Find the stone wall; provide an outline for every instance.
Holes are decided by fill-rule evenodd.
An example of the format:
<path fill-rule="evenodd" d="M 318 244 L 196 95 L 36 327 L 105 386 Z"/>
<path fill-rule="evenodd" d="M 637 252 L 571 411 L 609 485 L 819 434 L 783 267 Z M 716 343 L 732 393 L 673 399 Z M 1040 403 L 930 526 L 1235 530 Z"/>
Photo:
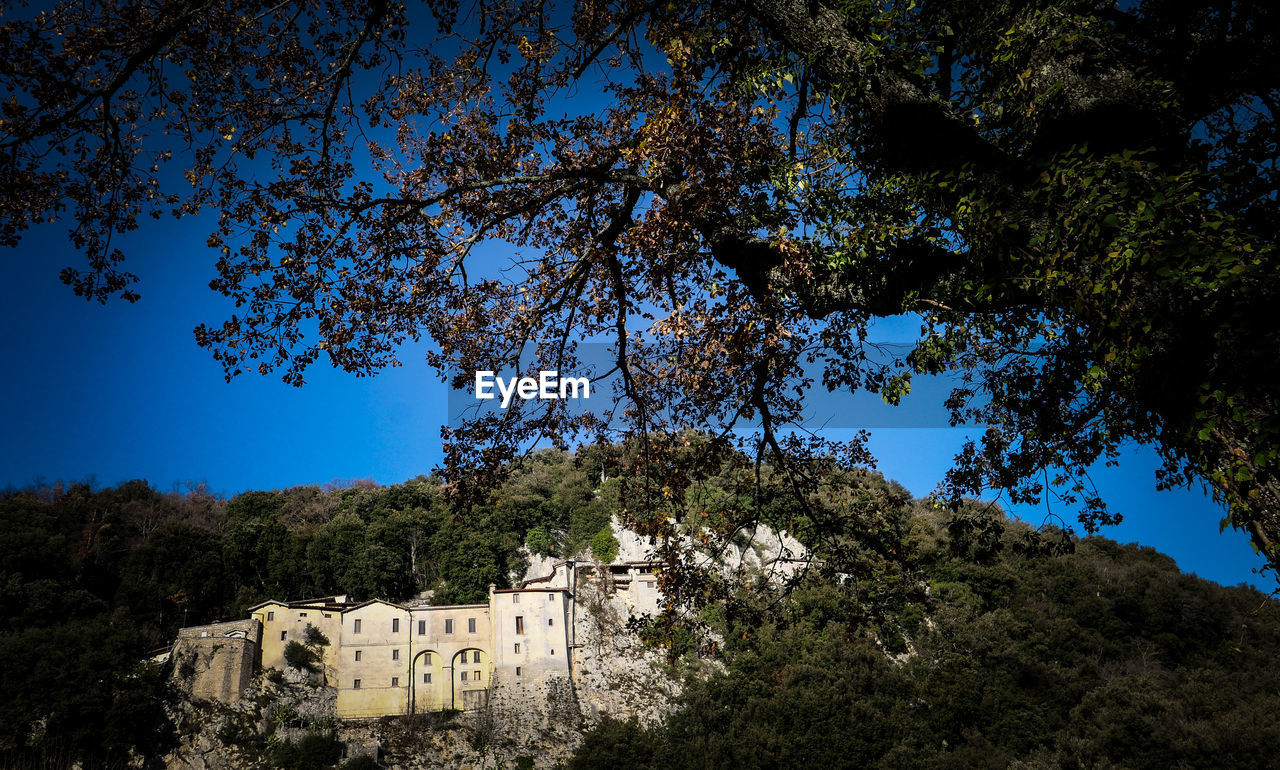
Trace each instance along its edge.
<path fill-rule="evenodd" d="M 194 699 L 204 699 L 230 703 L 238 702 L 251 683 L 258 659 L 261 639 L 261 625 L 255 620 L 250 619 L 180 629 L 172 657 L 174 667 L 172 675 L 176 683 Z"/>

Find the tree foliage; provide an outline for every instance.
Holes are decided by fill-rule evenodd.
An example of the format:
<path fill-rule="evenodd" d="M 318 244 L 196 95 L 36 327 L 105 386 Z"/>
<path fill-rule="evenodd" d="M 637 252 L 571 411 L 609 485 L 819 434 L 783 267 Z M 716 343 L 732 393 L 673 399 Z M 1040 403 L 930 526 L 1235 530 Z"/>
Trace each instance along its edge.
<path fill-rule="evenodd" d="M 592 553 L 598 561 L 606 564 L 612 562 L 618 554 L 619 544 L 611 529 L 607 527 L 600 530 L 592 539 L 590 545 Z"/>
<path fill-rule="evenodd" d="M 1116 519 L 1088 483 L 1087 469 L 1130 441 L 1155 443 L 1165 461 L 1157 484 L 1207 483 L 1272 562 L 1280 526 L 1276 232 L 1276 13 L 1268 4 L 1147 0 L 1127 8 L 1068 0 L 984 3 L 910 0 L 560 3 L 489 0 L 461 18 L 454 2 L 255 6 L 232 0 L 100 1 L 13 14 L 0 27 L 8 58 L 0 139 L 0 239 L 13 244 L 31 224 L 65 217 L 89 262 L 62 275 L 84 297 L 137 296 L 113 238 L 150 216 L 216 210 L 217 288 L 239 308 L 225 323 L 195 330 L 229 375 L 277 370 L 296 385 L 319 357 L 361 375 L 395 363 L 400 344 L 429 335 L 432 363 L 459 387 L 474 370 L 522 366 L 532 351 L 541 367 L 573 371 L 582 339 L 610 339 L 619 406 L 576 416 L 548 404 L 475 420 L 449 433 L 450 493 L 465 493 L 538 436 L 557 440 L 756 425 L 755 452 L 786 468 L 804 509 L 824 448 L 781 438 L 802 421 L 803 362 L 818 360 L 826 387 L 871 390 L 896 403 L 918 373 L 959 372 L 965 381 L 947 403 L 954 416 L 990 426 L 961 453 L 942 490 L 952 506 L 985 488 L 1005 489 L 1014 503 L 1061 500 L 1090 528 Z M 908 355 L 883 357 L 867 339 L 873 319 L 910 313 L 920 318 L 920 333 Z M 478 274 L 472 250 L 484 241 L 504 244 L 518 255 L 505 278 Z M 643 484 L 629 512 L 661 510 L 663 484 Z M 638 456 L 647 478 L 663 473 L 648 451 Z"/>
<path fill-rule="evenodd" d="M 1220 587 L 1178 572 L 1172 560 L 1153 551 L 1091 536 L 1073 551 L 1048 558 L 1019 551 L 1028 528 L 994 516 L 999 551 L 977 560 L 969 546 L 950 537 L 944 516 L 922 513 L 903 544 L 931 590 L 928 596 L 901 605 L 871 626 L 859 610 L 860 592 L 825 583 L 810 583 L 766 623 L 730 621 L 717 626 L 726 640 L 724 672 L 689 681 L 674 713 L 654 727 L 606 720 L 587 734 L 569 767 L 695 768 L 734 767 L 929 767 L 1250 766 L 1271 764 L 1278 731 L 1269 716 L 1277 706 L 1277 675 L 1272 661 L 1280 641 L 1278 605 L 1250 589 Z"/>
<path fill-rule="evenodd" d="M 317 663 L 318 659 L 316 653 L 308 647 L 293 639 L 284 649 L 283 655 L 286 662 L 290 667 L 301 670 L 309 670 Z"/>
<path fill-rule="evenodd" d="M 308 623 L 304 631 L 304 639 L 306 646 L 317 649 L 329 646 L 331 642 L 327 636 L 318 628 L 313 625 Z"/>
<path fill-rule="evenodd" d="M 810 526 L 799 513 L 782 473 L 696 434 L 686 434 L 663 483 L 685 513 L 674 525 L 707 569 L 688 569 L 681 550 L 657 544 L 665 612 L 634 624 L 642 637 L 677 658 L 718 655 L 725 673 L 688 684 L 679 712 L 657 731 L 616 722 L 584 741 L 578 767 L 624 758 L 636 766 L 796 764 L 790 758 L 900 766 L 1018 760 L 1043 764 L 1187 764 L 1266 765 L 1275 740 L 1276 655 L 1280 653 L 1280 622 L 1274 602 L 1247 588 L 1225 589 L 1179 573 L 1171 560 L 1152 551 L 1009 523 L 995 506 L 968 500 L 958 511 L 938 510 L 873 473 L 837 465 L 815 507 L 839 516 Z M 348 593 L 357 598 L 406 599 L 429 588 L 437 601 L 484 601 L 490 581 L 508 587 L 534 530 L 555 534 L 557 557 L 585 556 L 594 534 L 627 503 L 622 479 L 610 474 L 644 447 L 636 442 L 575 453 L 540 451 L 515 464 L 483 505 L 460 517 L 443 505 L 442 480 L 423 476 L 402 484 L 254 491 L 223 501 L 202 491 L 164 495 L 137 481 L 109 489 L 61 485 L 0 495 L 0 581 L 7 599 L 0 621 L 0 765 L 60 766 L 160 756 L 174 746 L 174 728 L 165 716 L 168 672 L 140 661 L 171 644 L 177 627 L 245 616 L 260 601 Z M 757 483 L 764 503 L 755 518 L 775 529 L 790 525 L 812 565 L 795 585 L 781 587 L 756 570 L 734 576 L 715 568 L 724 540 L 748 550 L 766 535 L 737 525 Z M 279 750 L 281 765 L 302 767 L 333 759 L 322 737 Z M 286 655 L 310 666 L 326 640 L 307 629 Z M 539 504 L 534 490 L 557 490 Z"/>

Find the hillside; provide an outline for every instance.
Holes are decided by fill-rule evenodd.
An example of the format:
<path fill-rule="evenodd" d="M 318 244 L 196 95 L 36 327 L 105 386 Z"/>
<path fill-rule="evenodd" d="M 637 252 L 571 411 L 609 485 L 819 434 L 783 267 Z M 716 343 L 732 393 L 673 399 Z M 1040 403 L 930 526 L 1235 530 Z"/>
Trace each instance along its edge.
<path fill-rule="evenodd" d="M 977 503 L 955 515 L 935 511 L 874 474 L 849 470 L 838 496 L 847 501 L 840 531 L 794 533 L 815 557 L 806 578 L 785 586 L 744 573 L 716 580 L 704 600 L 686 602 L 670 615 L 633 624 L 636 634 L 658 644 L 673 676 L 689 675 L 666 720 L 629 721 L 626 708 L 578 720 L 560 740 L 585 739 L 572 762 L 580 767 L 937 766 L 1267 766 L 1280 737 L 1272 716 L 1280 705 L 1280 606 L 1253 589 L 1221 587 L 1180 573 L 1170 559 L 1150 550 L 1054 531 L 1037 532 Z M 0 636 L 0 672 L 7 696 L 0 704 L 0 761 L 6 767 L 135 766 L 168 753 L 209 726 L 174 717 L 194 712 L 172 686 L 169 671 L 137 662 L 172 641 L 179 626 L 239 617 L 258 600 L 334 594 L 402 599 L 428 593 L 437 604 L 475 601 L 491 582 L 507 587 L 523 571 L 522 549 L 546 556 L 595 551 L 606 558 L 619 544 L 608 526 L 624 492 L 611 471 L 615 447 L 578 453 L 539 452 L 516 468 L 486 504 L 463 516 L 447 510 L 437 480 L 425 477 L 385 488 L 370 484 L 246 493 L 225 501 L 200 489 L 165 495 L 138 481 L 99 491 L 82 485 L 10 492 L 0 498 L 0 561 L 6 601 Z M 712 468 L 687 493 L 710 522 L 732 509 L 729 477 Z M 267 744 L 276 727 L 250 720 L 224 738 Z M 769 508 L 764 523 L 785 521 L 786 510 Z"/>
<path fill-rule="evenodd" d="M 654 730 L 621 720 L 604 724 L 589 733 L 572 767 L 1174 767 L 1275 767 L 1280 730 L 1273 716 L 1280 707 L 1280 606 L 1251 588 L 1226 588 L 1179 572 L 1171 559 L 1151 550 L 1092 536 L 1078 543 L 1072 553 L 1053 556 L 1017 554 L 1015 547 L 1022 525 L 1006 525 L 1002 553 L 984 560 L 952 553 L 946 539 L 926 545 L 929 597 L 906 605 L 877 629 L 861 623 L 846 592 L 825 584 L 799 589 L 779 616 L 758 626 L 726 622 L 726 671 L 687 687 L 672 718 Z"/>

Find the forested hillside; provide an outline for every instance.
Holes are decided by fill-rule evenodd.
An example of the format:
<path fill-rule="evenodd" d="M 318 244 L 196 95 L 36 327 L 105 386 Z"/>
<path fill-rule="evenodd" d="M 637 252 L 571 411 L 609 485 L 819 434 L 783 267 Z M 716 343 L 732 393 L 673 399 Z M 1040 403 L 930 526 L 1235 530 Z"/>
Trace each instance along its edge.
<path fill-rule="evenodd" d="M 5 593 L 0 643 L 0 673 L 6 697 L 0 700 L 0 757 L 26 756 L 23 747 L 35 748 L 37 757 L 120 757 L 132 746 L 147 754 L 167 745 L 172 736 L 159 704 L 165 690 L 161 672 L 135 666 L 145 653 L 171 643 L 178 627 L 243 616 L 246 608 L 267 598 L 294 599 L 338 593 L 400 600 L 434 588 L 436 603 L 472 602 L 486 596 L 490 581 L 505 587 L 526 537 L 535 551 L 577 550 L 609 523 L 609 484 L 600 485 L 600 460 L 589 451 L 573 456 L 547 453 L 536 456 L 494 496 L 491 505 L 462 515 L 450 514 L 442 504 L 439 482 L 426 476 L 386 488 L 370 483 L 247 492 L 225 501 L 200 488 L 181 493 L 161 493 L 140 480 L 97 491 L 79 483 L 7 492 L 0 500 L 0 583 Z"/>
<path fill-rule="evenodd" d="M 725 672 L 688 685 L 677 712 L 658 728 L 613 720 L 593 729 L 579 752 L 579 766 L 727 766 L 1005 764 L 1267 765 L 1280 738 L 1273 716 L 1280 708 L 1280 607 L 1253 589 L 1222 587 L 1179 573 L 1171 560 L 1150 550 L 1009 523 L 995 507 L 974 504 L 957 515 L 939 513 L 874 474 L 850 470 L 842 493 L 852 501 L 843 531 L 818 537 L 796 532 L 817 557 L 807 578 L 783 591 L 747 577 L 719 584 L 706 600 L 650 635 L 672 656 L 719 655 Z M 174 696 L 160 667 L 138 664 L 149 652 L 170 643 L 177 627 L 239 616 L 256 601 L 341 593 L 402 599 L 429 590 L 437 603 L 475 601 L 522 566 L 518 548 L 555 556 L 609 548 L 608 522 L 627 494 L 615 473 L 622 448 L 604 447 L 572 453 L 538 452 L 514 468 L 487 503 L 465 513 L 449 511 L 438 480 L 426 476 L 389 487 L 360 483 L 243 493 L 226 501 L 201 488 L 166 495 L 139 481 L 101 490 L 74 484 L 7 492 L 0 500 L 0 560 L 5 602 L 0 638 L 0 766 L 61 766 L 78 757 L 109 766 L 160 753 L 175 737 L 162 704 Z M 730 472 L 711 467 L 683 492 L 692 511 L 683 531 L 716 526 L 737 504 Z M 781 508 L 760 514 L 776 527 L 788 514 Z"/>
<path fill-rule="evenodd" d="M 921 544 L 930 596 L 893 614 L 903 634 L 886 633 L 865 624 L 849 591 L 827 584 L 799 589 L 777 617 L 756 627 L 726 622 L 725 673 L 690 683 L 675 714 L 656 730 L 622 720 L 604 723 L 588 734 L 574 768 L 955 767 L 1275 767 L 1280 731 L 1275 715 L 1280 707 L 1280 607 L 1252 589 L 1222 587 L 1179 572 L 1171 559 L 1154 551 L 1090 536 L 1069 555 L 1020 555 L 1015 548 L 1021 525 L 1005 528 L 1001 553 L 985 558 L 954 550 L 946 538 Z"/>

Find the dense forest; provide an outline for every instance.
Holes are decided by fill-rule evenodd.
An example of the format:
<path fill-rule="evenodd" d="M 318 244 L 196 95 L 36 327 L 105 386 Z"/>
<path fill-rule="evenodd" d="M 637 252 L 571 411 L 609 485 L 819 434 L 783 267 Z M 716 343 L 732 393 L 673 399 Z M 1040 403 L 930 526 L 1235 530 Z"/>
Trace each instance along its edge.
<path fill-rule="evenodd" d="M 246 608 L 268 598 L 289 600 L 344 592 L 358 598 L 404 599 L 433 588 L 436 603 L 474 602 L 486 596 L 490 581 L 506 587 L 523 543 L 542 553 L 578 551 L 606 528 L 611 517 L 607 482 L 600 492 L 600 460 L 589 449 L 574 456 L 553 453 L 537 454 L 496 493 L 490 506 L 463 514 L 450 513 L 442 502 L 439 480 L 424 476 L 388 488 L 364 481 L 244 493 L 224 501 L 199 485 L 180 493 L 161 493 L 140 480 L 101 490 L 77 483 L 7 491 L 0 499 L 0 581 L 4 591 L 4 618 L 0 636 L 0 674 L 7 697 L 0 701 L 0 767 L 19 755 L 45 757 L 123 757 L 131 747 L 144 754 L 158 753 L 173 740 L 160 703 L 165 695 L 163 672 L 136 664 L 147 653 L 171 643 L 178 627 L 244 616 Z"/>
<path fill-rule="evenodd" d="M 936 510 L 873 473 L 850 470 L 844 494 L 856 502 L 837 536 L 796 533 L 819 557 L 805 578 L 784 588 L 746 579 L 724 583 L 661 636 L 677 672 L 685 659 L 714 654 L 724 663 L 720 674 L 690 679 L 674 713 L 659 727 L 609 720 L 589 731 L 574 763 L 580 767 L 698 767 L 1010 765 L 1262 766 L 1274 763 L 1280 728 L 1272 717 L 1280 707 L 1280 605 L 1251 588 L 1226 588 L 1180 573 L 1171 559 L 1149 550 L 1010 521 L 996 507 L 976 503 L 957 514 Z M 171 642 L 177 627 L 243 616 L 246 608 L 266 598 L 292 599 L 336 593 L 403 599 L 426 592 L 437 604 L 480 600 L 491 581 L 505 587 L 522 565 L 521 546 L 546 556 L 611 551 L 608 523 L 626 497 L 616 446 L 570 452 L 540 451 L 514 466 L 486 504 L 461 513 L 447 507 L 438 479 L 424 476 L 388 488 L 365 482 L 248 492 L 224 501 L 201 486 L 165 494 L 138 480 L 103 490 L 72 483 L 9 491 L 0 498 L 0 547 L 5 616 L 0 633 L 0 766 L 43 766 L 81 759 L 106 766 L 161 753 L 176 739 L 163 704 L 173 696 L 162 668 L 138 662 Z M 684 523 L 688 533 L 736 509 L 731 463 L 705 470 L 683 495 L 702 515 Z"/>
<path fill-rule="evenodd" d="M 1275 767 L 1280 731 L 1275 715 L 1280 705 L 1280 607 L 1251 588 L 1226 588 L 1179 572 L 1172 560 L 1154 551 L 1093 536 L 1078 543 L 1073 553 L 1050 557 L 1016 553 L 1019 526 L 1006 526 L 1001 553 L 985 559 L 954 552 L 946 541 L 923 543 L 930 596 L 895 615 L 906 634 L 891 639 L 866 627 L 847 591 L 825 584 L 797 591 L 778 618 L 757 627 L 726 624 L 725 672 L 704 680 L 691 679 L 674 715 L 656 730 L 625 721 L 606 722 L 589 732 L 572 768 L 966 767 Z"/>

